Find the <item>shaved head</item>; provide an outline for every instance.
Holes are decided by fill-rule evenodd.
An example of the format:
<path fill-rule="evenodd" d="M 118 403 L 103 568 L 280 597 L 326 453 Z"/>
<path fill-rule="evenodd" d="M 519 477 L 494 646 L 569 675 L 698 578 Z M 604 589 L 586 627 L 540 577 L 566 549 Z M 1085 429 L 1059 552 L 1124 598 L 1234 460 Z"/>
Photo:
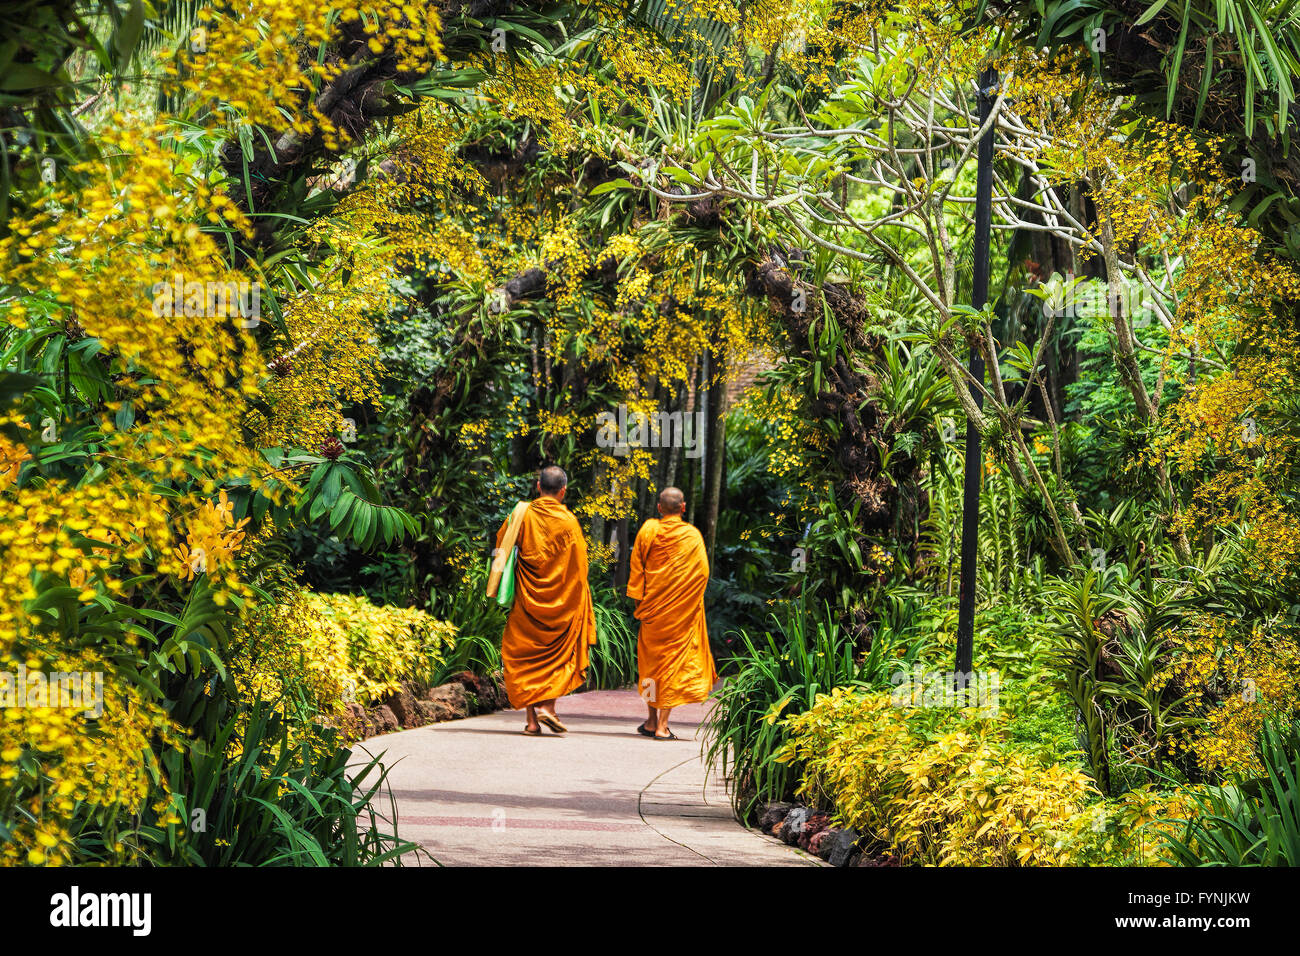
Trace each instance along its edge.
<path fill-rule="evenodd" d="M 681 514 L 684 510 L 684 495 L 680 489 L 671 486 L 662 490 L 658 497 L 659 508 L 662 515 L 669 516 Z"/>
<path fill-rule="evenodd" d="M 563 469 L 557 466 L 546 466 L 539 472 L 538 484 L 541 492 L 548 495 L 557 495 L 567 487 L 567 476 Z"/>

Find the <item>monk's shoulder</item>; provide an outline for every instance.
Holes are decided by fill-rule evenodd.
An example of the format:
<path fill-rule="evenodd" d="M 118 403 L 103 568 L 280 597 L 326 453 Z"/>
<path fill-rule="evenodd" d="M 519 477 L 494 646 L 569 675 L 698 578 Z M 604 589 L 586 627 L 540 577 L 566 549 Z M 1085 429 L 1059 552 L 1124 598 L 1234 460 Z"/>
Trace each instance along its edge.
<path fill-rule="evenodd" d="M 581 526 L 577 518 L 568 507 L 561 505 L 562 509 L 560 518 L 563 526 L 567 532 L 581 534 Z"/>
<path fill-rule="evenodd" d="M 704 547 L 704 541 L 701 531 L 693 524 L 683 522 L 682 526 L 684 530 L 683 532 L 692 543 L 700 547 Z"/>
<path fill-rule="evenodd" d="M 581 526 L 576 516 L 565 506 L 561 505 L 559 511 L 553 516 L 552 536 L 557 545 L 569 545 L 576 541 L 583 541 L 583 534 Z"/>

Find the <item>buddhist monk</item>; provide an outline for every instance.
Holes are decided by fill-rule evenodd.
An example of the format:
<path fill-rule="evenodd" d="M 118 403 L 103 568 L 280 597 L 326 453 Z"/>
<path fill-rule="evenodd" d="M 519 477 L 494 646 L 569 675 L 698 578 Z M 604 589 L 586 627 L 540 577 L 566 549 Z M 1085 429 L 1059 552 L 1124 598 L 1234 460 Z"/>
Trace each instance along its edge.
<path fill-rule="evenodd" d="M 648 716 L 636 731 L 659 740 L 677 740 L 668 723 L 671 710 L 683 704 L 705 701 L 718 677 L 709 647 L 703 595 L 710 575 L 705 546 L 699 530 L 683 521 L 684 495 L 677 487 L 667 487 L 659 494 L 658 505 L 659 518 L 646 521 L 638 532 L 631 555 L 628 596 L 637 602 L 635 616 L 641 623 L 638 641 L 638 671 L 640 691 L 648 706 Z"/>
<path fill-rule="evenodd" d="M 540 736 L 542 724 L 557 734 L 567 732 L 555 713 L 555 700 L 575 690 L 585 680 L 591 646 L 597 642 L 594 611 L 588 584 L 588 564 L 586 544 L 577 519 L 562 502 L 567 489 L 567 476 L 560 467 L 549 466 L 541 470 L 536 486 L 537 496 L 524 513 L 516 542 L 515 596 L 502 639 L 502 657 L 506 690 L 512 708 L 526 709 L 525 735 Z M 497 531 L 496 546 L 500 548 L 509 520 Z"/>

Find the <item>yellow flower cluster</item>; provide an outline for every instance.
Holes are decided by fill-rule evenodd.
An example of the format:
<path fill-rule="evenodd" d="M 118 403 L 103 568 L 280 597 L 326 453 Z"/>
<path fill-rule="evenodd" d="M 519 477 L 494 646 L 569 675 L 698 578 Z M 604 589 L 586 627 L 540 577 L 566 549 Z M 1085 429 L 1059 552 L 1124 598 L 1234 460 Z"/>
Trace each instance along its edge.
<path fill-rule="evenodd" d="M 222 489 L 217 502 L 206 502 L 187 522 L 187 540 L 174 553 L 183 566 L 182 580 L 190 580 L 202 573 L 212 574 L 229 563 L 245 537 L 244 527 L 250 521 L 248 517 L 236 521 L 233 514 L 233 505 L 227 498 L 226 492 Z M 228 585 L 234 587 L 235 583 L 232 577 Z"/>
<path fill-rule="evenodd" d="M 1172 666 L 1172 674 L 1197 703 L 1203 721 L 1174 742 L 1192 753 L 1203 770 L 1250 774 L 1260 772 L 1256 741 L 1266 719 L 1290 720 L 1300 709 L 1300 645 L 1295 634 L 1284 630 L 1269 631 L 1257 624 L 1247 629 L 1237 621 L 1209 614 L 1197 620 L 1192 628 L 1176 637 L 1180 650 Z"/>
<path fill-rule="evenodd" d="M 0 710 L 0 805 L 17 826 L 0 845 L 0 865 L 61 863 L 70 860 L 76 835 L 69 831 L 79 803 L 104 814 L 106 837 L 113 837 L 117 820 L 130 820 L 163 787 L 162 800 L 166 800 L 165 782 L 157 783 L 153 748 L 156 740 L 163 747 L 178 746 L 181 738 L 162 708 L 147 700 L 137 687 L 118 678 L 109 662 L 91 651 L 65 652 L 29 650 L 26 657 L 12 651 L 0 655 L 0 671 L 9 677 L 10 692 L 18 696 L 17 675 L 24 674 L 25 696 Z M 65 701 L 34 697 L 32 686 L 39 679 L 50 683 L 58 673 L 81 675 L 82 697 L 74 708 Z M 127 848 L 110 838 L 108 862 L 127 862 Z M 87 688 L 94 685 L 90 675 L 97 675 L 102 682 L 102 700 L 95 701 Z"/>
<path fill-rule="evenodd" d="M 496 107 L 505 118 L 530 120 L 548 147 L 558 151 L 573 149 L 581 142 L 582 136 L 571 90 L 580 83 L 582 70 L 579 65 L 556 62 L 540 65 L 519 61 L 490 78 L 479 87 L 479 95 Z M 492 63 L 483 64 L 490 68 Z"/>
<path fill-rule="evenodd" d="M 764 424 L 770 437 L 769 467 L 773 474 L 794 482 L 806 478 L 816 467 L 819 455 L 827 450 L 827 435 L 804 415 L 800 395 L 790 391 L 778 391 L 769 402 L 765 389 L 755 387 L 744 392 L 732 409 Z"/>
<path fill-rule="evenodd" d="M 652 464 L 656 463 L 654 453 L 643 448 L 629 447 L 626 456 L 614 456 L 605 449 L 599 449 L 580 457 L 578 464 L 581 468 L 594 467 L 599 460 L 598 481 L 601 485 L 573 505 L 573 512 L 581 518 L 600 517 L 610 522 L 624 518 L 637 519 L 637 498 L 636 491 L 638 481 L 650 481 Z M 657 490 L 650 486 L 651 494 Z"/>
<path fill-rule="evenodd" d="M 372 166 L 381 168 L 345 196 L 331 215 L 309 231 L 309 241 L 322 243 L 347 259 L 351 267 L 403 275 L 445 267 L 467 279 L 484 281 L 489 272 L 473 232 L 481 217 L 472 202 L 487 195 L 488 183 L 474 166 L 459 158 L 457 146 L 464 130 L 455 112 L 438 101 L 426 101 L 417 109 L 396 119 L 392 131 L 366 145 L 373 150 Z M 429 217 L 423 210 L 437 211 L 438 215 Z"/>
<path fill-rule="evenodd" d="M 181 302 L 159 292 L 194 283 L 206 291 L 252 280 L 225 267 L 213 240 L 199 224 L 225 222 L 242 231 L 248 225 L 226 197 L 208 187 L 191 158 L 180 158 L 166 143 L 167 128 L 161 125 L 108 129 L 100 139 L 100 158 L 77 165 L 74 175 L 50 191 L 46 205 L 15 221 L 12 235 L 0 240 L 0 261 L 7 262 L 12 285 L 48 297 L 37 318 L 28 299 L 12 299 L 0 306 L 12 326 L 62 324 L 99 340 L 101 354 L 111 355 L 121 372 L 116 383 L 124 401 L 110 404 L 109 413 L 130 404 L 136 425 L 120 432 L 109 414 L 99 420 L 106 471 L 72 489 L 57 482 L 14 490 L 0 498 L 0 535 L 17 535 L 0 587 L 0 616 L 16 615 L 16 603 L 30 598 L 29 575 L 46 571 L 63 575 L 77 562 L 88 576 L 104 575 L 110 562 L 92 550 L 113 535 L 124 544 L 115 558 L 135 563 L 152 552 L 161 567 L 184 573 L 168 563 L 173 533 L 168 505 L 151 491 L 152 485 L 192 480 L 195 475 L 244 475 L 257 487 L 259 458 L 244 442 L 240 419 L 263 371 L 251 334 L 211 300 Z M 202 506 L 200 498 L 172 499 L 177 512 Z"/>
<path fill-rule="evenodd" d="M 381 364 L 373 323 L 374 314 L 389 308 L 394 298 L 388 283 L 389 273 L 377 267 L 358 271 L 347 282 L 339 271 L 330 273 L 315 287 L 303 290 L 285 303 L 284 318 L 292 345 L 267 363 L 272 374 L 263 387 L 272 412 L 268 415 L 257 411 L 249 416 L 259 445 L 267 447 L 294 444 L 316 451 L 326 438 L 337 435 L 342 424 L 340 409 L 343 403 L 373 402 L 378 399 Z"/>
<path fill-rule="evenodd" d="M 25 445 L 13 442 L 4 434 L 0 432 L 0 493 L 16 482 L 23 463 L 31 459 L 31 454 Z M 5 424 L 14 424 L 16 420 L 11 416 L 5 420 Z"/>
<path fill-rule="evenodd" d="M 274 130 L 285 128 L 284 107 L 299 103 L 306 93 L 307 103 L 292 120 L 290 128 L 303 138 L 319 131 L 330 148 L 339 149 L 349 137 L 316 106 L 314 92 L 346 71 L 381 56 L 395 56 L 399 72 L 425 72 L 443 57 L 440 13 L 435 3 L 343 3 L 336 0 L 239 0 L 233 4 L 207 7 L 199 12 L 200 25 L 192 32 L 178 61 L 165 67 L 168 73 L 200 98 L 200 104 L 223 103 L 227 108 L 216 115 L 229 117 L 231 124 L 262 125 Z M 324 48 L 337 32 L 339 23 L 358 23 L 366 43 L 345 61 L 304 56 L 303 49 Z"/>

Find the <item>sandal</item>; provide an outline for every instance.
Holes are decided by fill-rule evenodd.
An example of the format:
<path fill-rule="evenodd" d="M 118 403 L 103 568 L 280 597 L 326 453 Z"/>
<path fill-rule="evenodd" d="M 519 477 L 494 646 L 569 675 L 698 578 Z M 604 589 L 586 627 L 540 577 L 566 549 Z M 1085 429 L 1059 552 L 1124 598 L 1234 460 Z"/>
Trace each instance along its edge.
<path fill-rule="evenodd" d="M 567 728 L 555 716 L 539 711 L 536 718 L 539 723 L 547 727 L 557 734 L 562 734 L 567 732 Z"/>
<path fill-rule="evenodd" d="M 644 724 L 638 724 L 636 728 L 638 734 L 648 737 L 655 737 L 656 735 L 654 732 L 647 729 Z"/>
<path fill-rule="evenodd" d="M 660 741 L 678 740 L 681 739 L 670 730 L 666 736 L 661 736 L 656 733 L 651 735 L 655 738 L 653 739 Z"/>
<path fill-rule="evenodd" d="M 528 736 L 541 736 L 542 734 L 540 727 L 536 729 L 531 729 L 526 726 L 521 733 Z"/>

